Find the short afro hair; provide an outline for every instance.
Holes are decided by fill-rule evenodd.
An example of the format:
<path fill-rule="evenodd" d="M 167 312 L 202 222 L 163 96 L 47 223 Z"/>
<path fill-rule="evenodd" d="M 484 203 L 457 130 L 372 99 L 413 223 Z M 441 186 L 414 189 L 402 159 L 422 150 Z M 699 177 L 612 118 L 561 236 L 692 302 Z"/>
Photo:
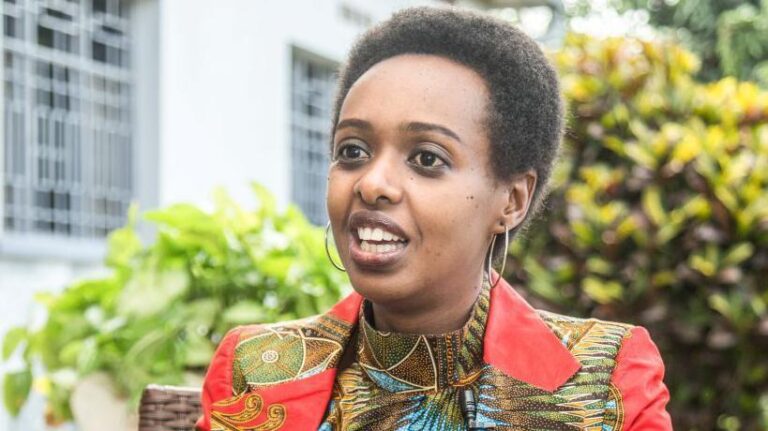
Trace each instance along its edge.
<path fill-rule="evenodd" d="M 416 7 L 402 10 L 362 35 L 351 49 L 346 63 L 340 71 L 338 90 L 334 106 L 333 133 L 338 120 L 342 104 L 352 85 L 372 66 L 386 59 L 404 54 L 429 54 L 451 59 L 476 71 L 486 82 L 490 96 L 487 124 L 491 149 L 490 166 L 495 179 L 504 181 L 512 179 L 514 175 L 533 169 L 537 174 L 537 183 L 527 220 L 539 210 L 554 163 L 558 154 L 564 128 L 564 111 L 557 74 L 536 42 L 512 25 L 486 15 L 455 8 Z M 513 236 L 525 222 L 511 232 Z"/>

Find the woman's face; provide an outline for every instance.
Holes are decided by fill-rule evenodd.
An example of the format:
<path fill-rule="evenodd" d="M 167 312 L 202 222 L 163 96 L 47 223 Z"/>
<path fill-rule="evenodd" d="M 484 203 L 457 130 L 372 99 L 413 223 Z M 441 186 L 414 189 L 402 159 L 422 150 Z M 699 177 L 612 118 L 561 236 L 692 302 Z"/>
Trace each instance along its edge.
<path fill-rule="evenodd" d="M 482 276 L 482 268 L 492 234 L 503 232 L 502 214 L 509 201 L 509 194 L 494 178 L 489 168 L 490 146 L 485 124 L 489 96 L 484 79 L 470 68 L 442 57 L 427 55 L 402 55 L 379 62 L 361 76 L 351 88 L 342 105 L 333 140 L 333 159 L 329 171 L 327 204 L 336 244 L 353 286 L 362 295 L 375 303 L 406 307 L 419 307 L 443 299 L 448 300 L 460 290 L 476 288 Z"/>

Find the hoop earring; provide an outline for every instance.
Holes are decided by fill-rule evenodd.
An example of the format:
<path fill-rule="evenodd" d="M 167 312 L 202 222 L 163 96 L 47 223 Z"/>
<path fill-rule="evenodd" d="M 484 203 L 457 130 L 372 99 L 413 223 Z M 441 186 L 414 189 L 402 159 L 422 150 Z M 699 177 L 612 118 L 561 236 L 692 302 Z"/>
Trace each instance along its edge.
<path fill-rule="evenodd" d="M 498 275 L 497 279 L 490 288 L 494 288 L 502 277 L 506 264 L 507 252 L 509 245 L 509 231 L 507 230 L 506 225 L 504 226 L 505 232 L 505 238 L 504 253 L 502 261 L 502 265 Z M 489 251 L 487 269 L 488 277 L 490 282 L 491 276 L 493 254 L 497 235 L 494 234 Z"/>
<path fill-rule="evenodd" d="M 329 221 L 326 227 L 325 232 L 325 250 L 328 258 L 331 264 L 338 270 L 346 273 L 346 269 L 336 264 L 331 256 L 329 249 L 328 242 L 328 236 L 331 225 L 330 221 Z"/>

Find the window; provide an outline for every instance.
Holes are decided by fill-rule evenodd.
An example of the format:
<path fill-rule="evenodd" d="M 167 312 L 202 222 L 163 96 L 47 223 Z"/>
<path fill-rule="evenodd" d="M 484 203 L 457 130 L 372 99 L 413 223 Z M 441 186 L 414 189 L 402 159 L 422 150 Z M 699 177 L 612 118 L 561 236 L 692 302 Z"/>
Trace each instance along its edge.
<path fill-rule="evenodd" d="M 329 161 L 330 128 L 332 119 L 332 107 L 336 81 L 336 66 L 333 62 L 319 58 L 306 52 L 296 49 L 293 54 L 291 120 L 292 160 L 292 199 L 307 216 L 312 223 L 323 225 L 327 222 L 325 199 L 327 170 Z"/>
<path fill-rule="evenodd" d="M 129 23 L 124 0 L 3 0 L 4 131 L 1 145 L 4 161 L 2 199 L 3 230 L 8 233 L 45 235 L 51 237 L 102 239 L 111 230 L 123 225 L 132 193 L 133 144 L 131 134 L 131 80 L 129 58 Z"/>

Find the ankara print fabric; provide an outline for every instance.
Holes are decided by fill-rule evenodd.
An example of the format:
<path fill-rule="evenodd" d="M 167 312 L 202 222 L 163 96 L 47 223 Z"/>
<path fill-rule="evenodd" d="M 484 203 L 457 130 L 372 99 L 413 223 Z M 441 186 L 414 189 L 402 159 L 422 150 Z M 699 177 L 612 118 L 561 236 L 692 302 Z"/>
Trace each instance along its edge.
<path fill-rule="evenodd" d="M 484 363 L 482 353 L 482 338 L 489 308 L 489 295 L 486 289 L 480 296 L 470 320 L 461 330 L 438 336 L 381 333 L 372 328 L 365 317 L 361 314 L 359 325 L 363 329 L 357 343 L 358 361 L 338 374 L 327 419 L 319 430 L 433 430 L 455 431 L 468 429 L 461 407 L 461 391 L 469 387 L 474 392 L 478 408 L 477 421 L 496 429 L 605 430 L 621 429 L 620 402 L 613 397 L 610 381 L 619 347 L 629 328 L 625 325 L 571 319 L 544 312 L 541 316 L 581 362 L 582 366 L 572 379 L 553 394 L 512 378 Z M 446 358 L 454 358 L 455 366 L 450 366 Z"/>
<path fill-rule="evenodd" d="M 355 293 L 342 301 L 326 314 L 301 321 L 241 327 L 228 333 L 217 350 L 205 380 L 202 401 L 204 414 L 197 424 L 199 430 L 303 430 L 467 430 L 460 402 L 460 390 L 471 388 L 477 401 L 479 421 L 498 430 L 671 430 L 671 422 L 665 408 L 669 395 L 663 383 L 663 364 L 655 346 L 643 328 L 591 319 L 577 319 L 534 310 L 502 279 L 495 288 L 483 290 L 465 327 L 442 335 L 410 335 L 376 331 L 366 317 L 365 301 Z M 342 357 L 352 357 L 351 365 L 338 369 Z"/>

